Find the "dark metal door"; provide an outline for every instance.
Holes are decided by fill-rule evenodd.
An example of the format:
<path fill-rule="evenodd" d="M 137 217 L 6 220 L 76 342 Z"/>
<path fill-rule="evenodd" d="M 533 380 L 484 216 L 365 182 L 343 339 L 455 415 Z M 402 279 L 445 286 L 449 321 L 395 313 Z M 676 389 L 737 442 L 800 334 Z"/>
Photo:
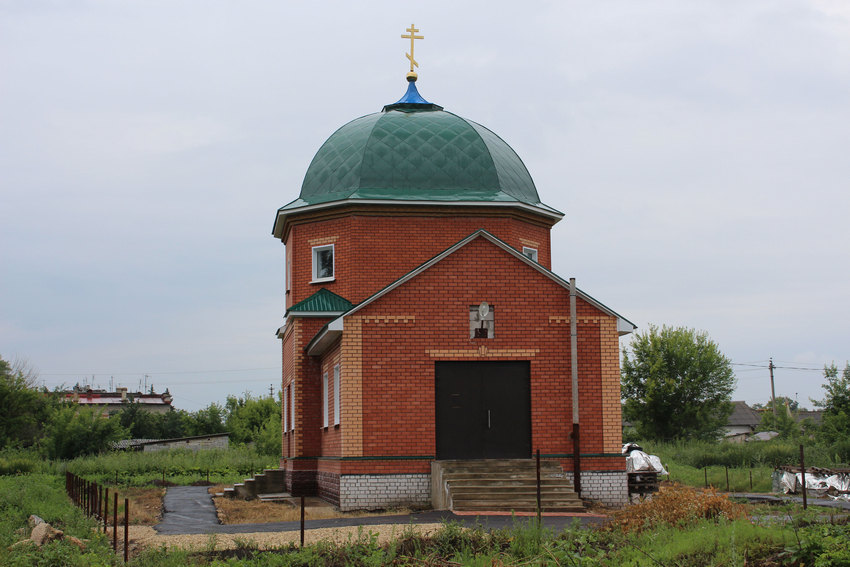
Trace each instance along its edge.
<path fill-rule="evenodd" d="M 525 361 L 504 362 L 437 362 L 435 368 L 435 402 L 437 459 L 528 458 L 531 454 L 530 381 L 530 364 Z"/>

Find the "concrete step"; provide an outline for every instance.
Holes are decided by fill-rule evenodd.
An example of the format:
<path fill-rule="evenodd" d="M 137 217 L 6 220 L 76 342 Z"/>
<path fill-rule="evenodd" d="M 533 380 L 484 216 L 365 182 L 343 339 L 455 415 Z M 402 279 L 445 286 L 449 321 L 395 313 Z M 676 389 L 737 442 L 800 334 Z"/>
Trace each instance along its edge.
<path fill-rule="evenodd" d="M 524 478 L 518 479 L 496 478 L 481 477 L 473 478 L 460 478 L 456 479 L 443 477 L 445 481 L 449 482 L 454 486 L 473 486 L 477 485 L 499 487 L 509 486 L 520 487 L 537 486 L 536 479 L 530 479 Z M 571 489 L 573 488 L 572 483 L 563 479 L 541 479 L 540 484 L 541 487 L 565 487 Z"/>
<path fill-rule="evenodd" d="M 536 498 L 537 494 L 537 486 L 489 486 L 485 484 L 473 484 L 468 486 L 456 486 L 452 485 L 452 494 L 475 494 L 484 492 L 498 496 L 518 496 L 522 494 L 533 494 Z M 540 486 L 540 494 L 544 496 L 550 496 L 568 494 L 576 494 L 572 486 Z"/>
<path fill-rule="evenodd" d="M 284 492 L 278 493 L 268 493 L 258 494 L 257 497 L 261 502 L 285 502 L 292 498 L 291 494 Z"/>
<path fill-rule="evenodd" d="M 252 477 L 234 485 L 232 489 L 228 488 L 223 491 L 224 496 L 232 498 L 237 497 L 249 500 L 253 499 L 262 494 L 278 494 L 283 492 L 285 481 L 285 472 L 281 469 L 266 469 L 261 472 L 256 474 Z"/>
<path fill-rule="evenodd" d="M 452 461 L 441 462 L 441 478 L 448 492 L 448 502 L 454 511 L 501 511 L 534 512 L 537 508 L 537 462 L 530 459 L 511 459 L 505 460 Z M 584 510 L 584 505 L 557 462 L 547 461 L 540 463 L 540 484 L 541 506 L 544 511 L 578 512 Z"/>
<path fill-rule="evenodd" d="M 461 508 L 453 508 L 457 511 L 482 512 L 536 512 L 536 505 L 529 505 L 522 503 L 504 504 L 506 503 L 479 502 L 477 503 L 472 502 L 468 503 L 464 503 Z M 585 508 L 583 504 L 574 505 L 569 503 L 555 503 L 541 507 L 543 512 L 556 512 L 579 513 L 584 512 Z"/>

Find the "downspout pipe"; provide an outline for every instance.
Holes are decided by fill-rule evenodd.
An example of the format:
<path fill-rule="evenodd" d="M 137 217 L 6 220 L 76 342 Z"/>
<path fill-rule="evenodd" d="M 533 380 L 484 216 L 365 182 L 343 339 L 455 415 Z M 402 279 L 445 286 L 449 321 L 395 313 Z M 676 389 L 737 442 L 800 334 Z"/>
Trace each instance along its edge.
<path fill-rule="evenodd" d="M 577 328 L 576 287 L 575 278 L 571 277 L 569 281 L 570 285 L 569 291 L 570 297 L 570 351 L 572 394 L 572 417 L 573 429 L 572 433 L 573 443 L 573 457 L 574 487 L 577 494 L 581 496 L 581 465 L 580 442 L 579 405 L 578 370 Z"/>

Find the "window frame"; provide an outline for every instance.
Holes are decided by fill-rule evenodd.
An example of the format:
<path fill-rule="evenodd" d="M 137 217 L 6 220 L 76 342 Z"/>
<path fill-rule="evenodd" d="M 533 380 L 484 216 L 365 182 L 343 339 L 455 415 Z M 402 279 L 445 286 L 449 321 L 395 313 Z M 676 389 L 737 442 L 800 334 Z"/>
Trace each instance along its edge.
<path fill-rule="evenodd" d="M 282 400 L 282 414 L 283 430 L 283 434 L 288 433 L 289 430 L 288 425 L 289 425 L 288 420 L 287 408 L 288 406 L 288 386 L 283 387 Z"/>
<path fill-rule="evenodd" d="M 290 396 L 291 400 L 290 415 L 291 424 L 290 431 L 295 431 L 295 385 L 293 381 L 290 385 Z"/>
<path fill-rule="evenodd" d="M 328 374 L 325 370 L 322 377 L 322 428 L 327 430 L 329 422 L 329 385 Z"/>
<path fill-rule="evenodd" d="M 315 246 L 311 247 L 312 265 L 312 272 L 311 270 L 312 279 L 310 283 L 316 283 L 334 281 L 335 279 L 335 244 L 331 244 Z M 319 253 L 330 249 L 331 255 L 331 275 L 324 277 L 318 277 L 319 271 Z"/>
<path fill-rule="evenodd" d="M 522 254 L 533 261 L 538 262 L 538 249 L 526 246 L 522 246 Z M 528 252 L 534 253 L 533 255 L 529 255 Z"/>
<path fill-rule="evenodd" d="M 341 394 L 340 390 L 341 378 L 341 364 L 335 364 L 333 370 L 334 374 L 333 378 L 334 398 L 333 402 L 334 406 L 333 412 L 334 414 L 333 426 L 340 426 L 340 416 Z"/>

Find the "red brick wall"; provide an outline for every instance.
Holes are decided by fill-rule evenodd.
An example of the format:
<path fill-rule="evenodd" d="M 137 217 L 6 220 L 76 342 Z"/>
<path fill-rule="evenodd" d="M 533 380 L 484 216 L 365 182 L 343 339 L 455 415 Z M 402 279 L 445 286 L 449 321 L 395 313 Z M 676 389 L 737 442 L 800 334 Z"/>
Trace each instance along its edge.
<path fill-rule="evenodd" d="M 324 456 L 341 456 L 341 444 L 340 425 L 334 426 L 334 366 L 340 363 L 340 344 L 338 340 L 336 345 L 323 355 L 321 364 L 322 374 L 327 373 L 328 379 L 328 405 L 327 409 L 328 419 L 328 427 L 322 427 L 320 441 L 320 454 Z M 320 401 L 323 396 L 320 392 Z"/>
<path fill-rule="evenodd" d="M 532 447 L 546 454 L 572 453 L 571 392 L 569 348 L 569 291 L 482 238 L 478 239 L 350 317 L 360 317 L 362 324 L 362 369 L 363 391 L 362 452 L 363 456 L 419 456 L 435 454 L 434 417 L 434 363 L 439 360 L 530 360 L 532 389 Z M 615 333 L 600 337 L 600 321 L 609 317 L 591 305 L 578 300 L 580 419 L 582 427 L 582 453 L 604 453 L 602 425 L 601 341 L 619 341 Z M 469 340 L 468 307 L 487 300 L 495 309 L 495 338 Z M 607 466 L 618 460 L 604 459 L 586 466 Z M 388 470 L 399 466 L 388 462 Z"/>
<path fill-rule="evenodd" d="M 535 247 L 538 251 L 538 261 L 547 268 L 551 266 L 549 227 L 530 223 L 510 216 L 385 216 L 351 215 L 292 227 L 288 236 L 286 258 L 292 258 L 292 289 L 287 295 L 286 308 L 314 294 L 322 286 L 353 302 L 358 303 L 447 248 L 479 229 L 484 229 L 521 251 L 523 246 Z M 318 284 L 310 284 L 312 277 L 312 246 L 331 244 L 335 247 L 335 281 Z"/>

